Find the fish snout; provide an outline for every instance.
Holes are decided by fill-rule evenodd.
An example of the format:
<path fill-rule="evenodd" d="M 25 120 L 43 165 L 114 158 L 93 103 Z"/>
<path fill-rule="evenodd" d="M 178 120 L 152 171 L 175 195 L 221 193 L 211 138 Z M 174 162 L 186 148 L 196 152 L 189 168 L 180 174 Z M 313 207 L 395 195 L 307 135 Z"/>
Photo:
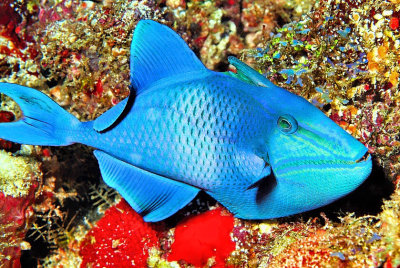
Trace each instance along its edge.
<path fill-rule="evenodd" d="M 362 143 L 342 129 L 339 129 L 340 132 L 335 135 L 336 136 L 334 148 L 337 146 L 336 154 L 337 152 L 343 160 L 358 163 L 365 161 L 372 157 L 370 157 L 368 150 Z"/>

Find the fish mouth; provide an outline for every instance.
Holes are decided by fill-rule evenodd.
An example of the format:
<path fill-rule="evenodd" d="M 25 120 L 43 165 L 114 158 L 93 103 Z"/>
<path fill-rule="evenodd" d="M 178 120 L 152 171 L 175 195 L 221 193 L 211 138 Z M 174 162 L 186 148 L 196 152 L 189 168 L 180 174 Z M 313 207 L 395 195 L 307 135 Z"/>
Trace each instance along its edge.
<path fill-rule="evenodd" d="M 365 162 L 370 159 L 371 156 L 370 155 L 368 152 L 369 151 L 365 152 L 363 156 L 354 162 L 358 163 Z"/>

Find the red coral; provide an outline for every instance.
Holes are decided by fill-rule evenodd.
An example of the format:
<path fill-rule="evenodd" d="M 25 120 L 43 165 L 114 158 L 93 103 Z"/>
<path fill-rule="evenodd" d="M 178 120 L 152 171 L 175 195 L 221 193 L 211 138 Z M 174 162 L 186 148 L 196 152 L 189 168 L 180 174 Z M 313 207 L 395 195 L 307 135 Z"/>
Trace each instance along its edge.
<path fill-rule="evenodd" d="M 20 144 L 12 143 L 12 142 L 1 139 L 0 140 L 0 149 L 3 149 L 9 152 L 15 152 L 19 150 L 20 148 Z M 8 111 L 0 111 L 0 122 L 10 122 L 15 120 L 15 117 L 13 113 Z"/>
<path fill-rule="evenodd" d="M 15 117 L 13 113 L 8 111 L 0 111 L 0 122 L 10 122 L 15 120 Z"/>
<path fill-rule="evenodd" d="M 335 123 L 339 123 L 341 119 L 341 118 L 338 113 L 334 112 L 336 113 L 333 113 L 329 116 L 331 120 L 335 122 Z"/>
<path fill-rule="evenodd" d="M 0 238 L 0 243 L 4 245 L 9 245 L 2 248 L 0 252 L 4 257 L 0 262 L 0 267 L 20 267 L 20 262 L 21 250 L 19 246 L 25 236 L 28 226 L 27 221 L 33 214 L 33 210 L 31 206 L 34 200 L 34 194 L 38 184 L 33 184 L 30 189 L 28 195 L 24 197 L 17 197 L 7 196 L 0 192 L 0 224 L 3 232 Z"/>
<path fill-rule="evenodd" d="M 107 210 L 104 216 L 100 219 L 95 227 L 91 229 L 82 242 L 80 246 L 80 254 L 82 257 L 82 262 L 81 267 L 147 267 L 148 250 L 153 247 L 159 245 L 159 241 L 157 236 L 157 232 L 152 228 L 150 224 L 144 222 L 141 216 L 134 212 L 130 206 L 123 200 L 121 202 Z"/>
<path fill-rule="evenodd" d="M 27 11 L 27 4 L 17 3 L 11 0 L 0 1 L 0 35 L 10 41 L 7 45 L 0 45 L 0 54 L 11 55 L 16 56 L 24 60 L 28 58 L 34 59 L 39 53 L 35 45 L 35 42 L 32 36 L 27 33 L 31 32 L 28 29 L 35 20 L 35 16 Z"/>
<path fill-rule="evenodd" d="M 392 30 L 396 30 L 399 26 L 399 18 L 396 17 L 392 17 L 389 23 L 389 25 Z"/>
<path fill-rule="evenodd" d="M 168 258 L 169 261 L 177 261 L 182 260 L 199 267 L 206 265 L 209 258 L 215 257 L 215 267 L 225 267 L 225 260 L 235 248 L 235 243 L 231 240 L 230 233 L 232 232 L 234 225 L 234 217 L 229 213 L 221 208 L 218 208 L 196 216 L 195 216 L 184 221 L 176 227 L 175 236 L 175 240 L 171 248 L 171 253 Z"/>
<path fill-rule="evenodd" d="M 8 0 L 4 1 L 3 0 L 1 4 L 0 2 L 0 35 L 9 39 L 13 41 L 14 45 L 15 45 L 22 49 L 26 47 L 26 43 L 22 40 L 21 40 L 17 34 L 16 29 L 18 25 L 22 20 L 22 17 L 15 10 L 10 4 L 14 1 Z"/>
<path fill-rule="evenodd" d="M 96 97 L 100 97 L 102 94 L 104 90 L 103 88 L 103 84 L 102 83 L 101 78 L 99 78 L 96 83 L 95 86 L 94 94 Z"/>
<path fill-rule="evenodd" d="M 73 17 L 74 13 L 74 8 L 76 7 L 76 3 L 71 4 L 67 5 L 66 6 L 65 1 L 61 1 L 61 2 L 55 5 L 54 4 L 50 5 L 41 5 L 39 9 L 39 13 L 38 16 L 39 21 L 44 24 L 50 22 L 58 21 L 62 19 L 69 18 Z"/>

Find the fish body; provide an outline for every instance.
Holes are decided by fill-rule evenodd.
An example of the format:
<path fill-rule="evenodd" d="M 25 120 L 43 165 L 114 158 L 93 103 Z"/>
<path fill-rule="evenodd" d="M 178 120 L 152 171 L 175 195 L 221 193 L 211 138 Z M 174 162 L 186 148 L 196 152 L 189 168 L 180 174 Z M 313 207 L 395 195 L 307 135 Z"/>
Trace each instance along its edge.
<path fill-rule="evenodd" d="M 222 74 L 208 72 L 191 77 L 186 77 L 177 81 L 170 79 L 137 96 L 135 103 L 130 112 L 114 129 L 101 135 L 98 140 L 86 135 L 82 136 L 80 142 L 88 144 L 112 155 L 121 155 L 117 158 L 141 168 L 203 189 L 212 189 L 222 184 L 239 183 L 249 186 L 253 181 L 255 177 L 260 178 L 264 173 L 269 174 L 269 169 L 265 167 L 265 161 L 255 154 L 253 148 L 257 139 L 261 141 L 268 130 L 268 123 L 271 119 L 262 106 L 251 98 L 243 90 L 248 86 L 241 82 L 243 89 L 232 89 L 233 85 L 238 85 L 236 79 Z M 119 152 L 128 152 L 123 155 Z"/>
<path fill-rule="evenodd" d="M 115 188 L 146 221 L 158 221 L 172 215 L 192 200 L 199 191 L 204 190 L 240 218 L 251 219 L 267 219 L 290 215 L 313 209 L 328 204 L 352 191 L 366 179 L 371 171 L 371 158 L 363 145 L 329 119 L 320 111 L 304 99 L 276 86 L 248 66 L 233 57 L 228 60 L 237 68 L 237 73 L 218 73 L 206 69 L 180 37 L 167 27 L 153 21 L 143 20 L 138 23 L 131 45 L 131 73 L 132 95 L 93 121 L 81 123 L 42 93 L 19 85 L 0 83 L 0 92 L 9 95 L 19 104 L 24 114 L 20 121 L 0 124 L 0 138 L 22 143 L 59 146 L 79 142 L 96 148 L 95 155 L 98 160 L 103 179 L 108 185 Z"/>

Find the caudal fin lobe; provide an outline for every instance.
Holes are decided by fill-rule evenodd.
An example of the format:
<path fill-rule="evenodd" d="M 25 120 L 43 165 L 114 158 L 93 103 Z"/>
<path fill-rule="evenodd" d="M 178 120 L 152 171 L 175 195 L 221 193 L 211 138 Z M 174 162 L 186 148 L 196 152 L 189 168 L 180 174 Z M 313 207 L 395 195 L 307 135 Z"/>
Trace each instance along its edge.
<path fill-rule="evenodd" d="M 15 84 L 5 83 L 0 83 L 0 92 L 9 96 L 18 104 L 22 111 L 23 115 L 21 119 L 15 122 L 5 123 L 0 123 L 0 138 L 22 144 L 59 146 L 74 143 L 70 138 L 71 129 L 81 123 L 75 117 L 66 111 L 50 98 L 46 95 L 34 89 Z"/>

